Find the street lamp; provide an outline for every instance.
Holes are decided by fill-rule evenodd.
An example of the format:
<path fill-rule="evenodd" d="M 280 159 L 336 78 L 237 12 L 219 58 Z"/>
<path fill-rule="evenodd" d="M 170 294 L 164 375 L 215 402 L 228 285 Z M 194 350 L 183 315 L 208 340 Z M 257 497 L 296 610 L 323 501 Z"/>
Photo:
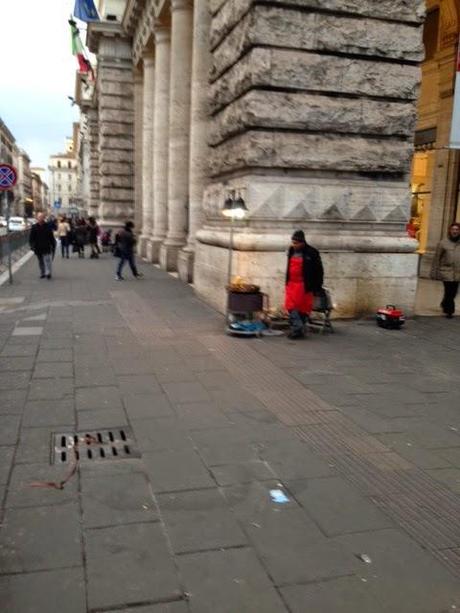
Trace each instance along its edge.
<path fill-rule="evenodd" d="M 233 250 L 234 219 L 240 220 L 244 219 L 248 212 L 248 210 L 244 200 L 239 193 L 235 199 L 235 190 L 232 190 L 225 200 L 222 211 L 222 215 L 230 219 L 229 255 L 228 266 L 228 286 L 231 285 Z"/>

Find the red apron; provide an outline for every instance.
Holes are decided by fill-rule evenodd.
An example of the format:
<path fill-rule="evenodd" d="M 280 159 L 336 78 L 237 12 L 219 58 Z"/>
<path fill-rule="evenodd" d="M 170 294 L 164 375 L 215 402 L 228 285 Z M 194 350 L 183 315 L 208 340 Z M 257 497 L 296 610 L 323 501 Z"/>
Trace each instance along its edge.
<path fill-rule="evenodd" d="M 310 314 L 313 306 L 313 293 L 305 291 L 303 275 L 303 258 L 299 257 L 291 257 L 289 265 L 289 280 L 286 286 L 285 293 L 285 309 L 289 311 L 296 310 L 302 313 Z"/>

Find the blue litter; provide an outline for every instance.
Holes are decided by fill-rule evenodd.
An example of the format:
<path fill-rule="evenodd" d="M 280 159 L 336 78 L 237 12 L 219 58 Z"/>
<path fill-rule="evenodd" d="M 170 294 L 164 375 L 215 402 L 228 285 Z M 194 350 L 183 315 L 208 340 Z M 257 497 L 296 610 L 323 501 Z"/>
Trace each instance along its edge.
<path fill-rule="evenodd" d="M 284 504 L 290 501 L 289 500 L 289 499 L 283 491 L 279 489 L 273 489 L 275 490 L 270 490 L 270 494 L 272 501 L 280 504 Z"/>

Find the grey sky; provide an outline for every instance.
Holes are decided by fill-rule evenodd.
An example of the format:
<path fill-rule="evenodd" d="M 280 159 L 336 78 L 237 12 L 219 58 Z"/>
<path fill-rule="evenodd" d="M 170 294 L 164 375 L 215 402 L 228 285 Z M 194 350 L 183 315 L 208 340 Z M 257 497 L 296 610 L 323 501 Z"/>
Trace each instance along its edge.
<path fill-rule="evenodd" d="M 0 115 L 15 137 L 19 145 L 27 151 L 34 165 L 47 167 L 49 155 L 63 150 L 65 137 L 72 134 L 72 122 L 78 120 L 78 107 L 71 108 L 67 95 L 73 96 L 75 75 L 77 64 L 71 53 L 69 26 L 67 22 L 74 5 L 74 0 L 16 0 L 6 4 L 2 19 L 0 41 L 0 55 L 9 60 L 2 62 L 2 75 L 0 85 Z M 8 26 L 3 16 L 8 12 Z"/>

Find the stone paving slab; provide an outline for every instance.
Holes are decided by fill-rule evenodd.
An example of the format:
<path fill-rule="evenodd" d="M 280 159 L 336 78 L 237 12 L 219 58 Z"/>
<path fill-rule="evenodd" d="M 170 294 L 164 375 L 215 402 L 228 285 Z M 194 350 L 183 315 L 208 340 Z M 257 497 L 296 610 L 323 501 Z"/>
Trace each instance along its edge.
<path fill-rule="evenodd" d="M 247 540 L 225 502 L 224 498 L 217 489 L 205 489 L 186 492 L 179 492 L 171 494 L 162 494 L 158 496 L 158 503 L 172 543 L 173 550 L 177 553 L 191 552 L 212 549 L 219 549 L 240 546 L 247 544 Z"/>
<path fill-rule="evenodd" d="M 192 613 L 233 613 L 237 612 L 254 613 L 282 613 L 286 610 L 278 594 L 270 582 L 263 568 L 255 555 L 248 549 L 229 550 L 200 553 L 180 557 L 178 561 L 180 571 L 192 595 L 190 606 Z"/>
<path fill-rule="evenodd" d="M 178 600 L 183 596 L 170 552 L 160 524 L 150 523 L 141 523 L 85 531 L 87 556 L 88 592 L 89 608 L 129 607 L 130 604 L 146 602 L 161 602 L 167 600 Z"/>
<path fill-rule="evenodd" d="M 145 281 L 115 284 L 112 257 L 96 261 L 57 261 L 54 282 L 40 285 L 32 262 L 17 274 L 17 285 L 0 289 L 5 298 L 20 298 L 4 306 L 0 318 L 0 469 L 0 498 L 3 502 L 0 538 L 0 600 L 19 612 L 61 613 L 64 592 L 73 600 L 65 609 L 73 613 L 124 611 L 151 613 L 239 613 L 302 612 L 443 613 L 458 605 L 460 497 L 456 493 L 460 465 L 460 417 L 457 410 L 459 321 L 409 321 L 405 330 L 392 335 L 368 322 L 337 322 L 335 335 L 313 335 L 305 342 L 294 343 L 284 338 L 229 339 L 222 334 L 222 318 L 195 298 L 190 288 L 153 267 L 143 266 Z M 29 487 L 33 481 L 59 481 L 69 470 L 69 464 L 50 465 L 51 433 L 58 431 L 87 430 L 131 425 L 142 456 L 133 460 L 84 461 L 63 490 Z M 44 327 L 41 335 L 13 336 L 15 328 Z M 289 498 L 287 504 L 274 503 L 269 492 L 281 488 Z"/>
<path fill-rule="evenodd" d="M 339 477 L 327 477 L 320 479 L 310 479 L 294 482 L 288 484 L 289 490 L 294 494 L 296 499 L 319 526 L 324 533 L 329 536 L 335 536 L 346 533 L 374 530 L 392 526 L 393 522 L 370 501 L 353 488 L 343 479 Z"/>
<path fill-rule="evenodd" d="M 125 524 L 159 521 L 158 510 L 147 480 L 144 474 L 140 473 L 130 473 L 132 474 L 90 475 L 83 477 L 81 489 L 82 493 L 83 523 L 86 528 L 93 528 Z"/>
<path fill-rule="evenodd" d="M 157 493 L 209 488 L 215 488 L 215 483 L 196 451 L 191 449 L 182 451 L 178 450 L 147 452 L 143 454 L 143 458 L 150 481 L 154 492 Z"/>
<path fill-rule="evenodd" d="M 86 594 L 83 568 L 72 568 L 70 569 L 47 571 L 35 573 L 0 576 L 0 601 L 5 612 L 26 613 L 45 613 L 63 610 L 67 613 L 86 613 Z"/>
<path fill-rule="evenodd" d="M 43 570 L 49 570 L 82 565 L 81 538 L 79 524 L 79 514 L 77 506 L 73 502 L 56 506 L 45 506 L 29 508 L 15 508 L 7 509 L 3 519 L 4 526 L 0 538 L 0 567 L 3 573 L 16 573 Z"/>

